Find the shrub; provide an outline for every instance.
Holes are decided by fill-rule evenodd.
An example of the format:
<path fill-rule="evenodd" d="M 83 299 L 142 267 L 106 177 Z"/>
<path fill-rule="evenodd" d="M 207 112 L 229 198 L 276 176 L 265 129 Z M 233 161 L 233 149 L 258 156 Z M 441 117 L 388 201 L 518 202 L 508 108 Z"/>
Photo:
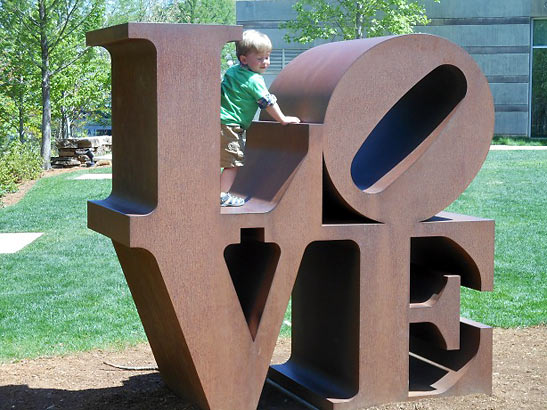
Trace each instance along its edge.
<path fill-rule="evenodd" d="M 9 192 L 15 192 L 17 189 L 17 184 L 26 180 L 35 179 L 41 175 L 43 161 L 37 150 L 29 143 L 23 144 L 18 140 L 14 140 L 7 145 L 3 153 L 0 153 L 0 197 Z"/>

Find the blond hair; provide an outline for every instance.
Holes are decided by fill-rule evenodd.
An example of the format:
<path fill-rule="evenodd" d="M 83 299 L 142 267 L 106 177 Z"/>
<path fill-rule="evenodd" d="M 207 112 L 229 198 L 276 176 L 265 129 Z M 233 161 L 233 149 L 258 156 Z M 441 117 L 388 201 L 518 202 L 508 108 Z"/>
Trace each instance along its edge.
<path fill-rule="evenodd" d="M 268 36 L 258 31 L 254 30 L 247 30 L 243 32 L 242 40 L 236 43 L 236 54 L 238 58 L 242 55 L 246 55 L 250 52 L 265 53 L 271 52 L 272 48 L 272 44 Z"/>

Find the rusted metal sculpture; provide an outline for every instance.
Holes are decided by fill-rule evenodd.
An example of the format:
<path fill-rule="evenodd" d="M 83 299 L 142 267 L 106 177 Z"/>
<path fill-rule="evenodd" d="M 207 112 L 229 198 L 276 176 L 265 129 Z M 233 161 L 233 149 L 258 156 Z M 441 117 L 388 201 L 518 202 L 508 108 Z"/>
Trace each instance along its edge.
<path fill-rule="evenodd" d="M 307 122 L 286 127 L 266 120 L 255 123 L 248 132 L 247 160 L 231 190 L 249 199 L 242 208 L 218 208 L 219 99 L 220 51 L 224 43 L 241 38 L 241 27 L 149 24 L 129 24 L 89 33 L 88 44 L 105 46 L 112 54 L 113 188 L 107 200 L 88 202 L 88 226 L 112 239 L 163 378 L 172 389 L 205 409 L 255 409 L 266 377 L 321 409 L 358 409 L 368 405 L 429 396 L 491 391 L 492 329 L 459 317 L 459 284 L 478 290 L 492 290 L 493 280 L 494 221 L 442 212 L 471 182 L 486 157 L 493 130 L 493 105 L 487 81 L 471 58 L 457 46 L 441 38 L 427 35 L 396 36 L 328 44 L 309 50 L 291 62 L 270 87 L 285 111 Z M 268 367 L 291 292 L 292 296 L 292 355 L 285 364 Z"/>

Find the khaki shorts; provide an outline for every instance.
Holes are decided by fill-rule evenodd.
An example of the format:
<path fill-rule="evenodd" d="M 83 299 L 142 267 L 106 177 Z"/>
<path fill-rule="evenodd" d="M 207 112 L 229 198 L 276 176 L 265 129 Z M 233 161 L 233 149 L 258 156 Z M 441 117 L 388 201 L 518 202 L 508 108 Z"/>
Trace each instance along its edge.
<path fill-rule="evenodd" d="M 237 126 L 230 126 L 221 124 L 221 131 L 220 135 L 221 139 L 220 164 L 220 167 L 224 168 L 239 167 L 244 165 L 244 136 L 245 130 Z"/>

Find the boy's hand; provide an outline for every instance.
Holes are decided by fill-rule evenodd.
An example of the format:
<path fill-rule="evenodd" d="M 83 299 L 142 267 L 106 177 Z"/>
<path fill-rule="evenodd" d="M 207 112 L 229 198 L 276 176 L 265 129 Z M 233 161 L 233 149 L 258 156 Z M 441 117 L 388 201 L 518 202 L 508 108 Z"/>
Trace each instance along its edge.
<path fill-rule="evenodd" d="M 301 121 L 298 117 L 290 116 L 285 116 L 284 120 L 282 123 L 283 125 L 300 123 Z"/>
<path fill-rule="evenodd" d="M 266 106 L 266 110 L 275 120 L 283 125 L 291 124 L 296 123 L 300 123 L 300 119 L 298 117 L 290 116 L 285 116 L 279 107 L 277 103 L 274 103 L 274 104 L 267 107 Z"/>

